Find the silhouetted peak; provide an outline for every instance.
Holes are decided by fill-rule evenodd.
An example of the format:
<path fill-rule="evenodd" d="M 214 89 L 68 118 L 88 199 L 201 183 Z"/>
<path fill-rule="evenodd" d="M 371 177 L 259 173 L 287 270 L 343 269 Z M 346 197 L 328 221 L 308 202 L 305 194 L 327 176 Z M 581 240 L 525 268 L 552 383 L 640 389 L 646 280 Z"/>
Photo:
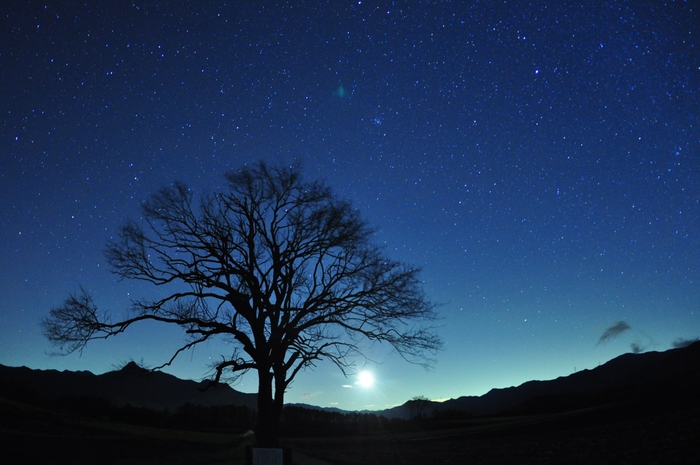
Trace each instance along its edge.
<path fill-rule="evenodd" d="M 148 371 L 140 366 L 135 362 L 134 361 L 130 361 L 119 371 L 126 372 L 139 373 L 143 372 Z"/>

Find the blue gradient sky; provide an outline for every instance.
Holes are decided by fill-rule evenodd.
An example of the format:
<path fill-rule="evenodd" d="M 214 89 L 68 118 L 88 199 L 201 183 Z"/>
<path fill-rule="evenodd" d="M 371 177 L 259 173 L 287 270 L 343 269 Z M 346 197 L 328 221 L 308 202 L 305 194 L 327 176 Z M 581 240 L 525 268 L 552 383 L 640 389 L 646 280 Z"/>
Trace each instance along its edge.
<path fill-rule="evenodd" d="M 106 2 L 68 8 L 61 2 L 11 2 L 0 19 L 0 222 L 0 364 L 104 372 L 132 358 L 152 366 L 165 362 L 182 338 L 180 332 L 148 324 L 113 340 L 90 344 L 82 356 L 51 357 L 37 322 L 80 285 L 93 292 L 99 306 L 122 316 L 131 299 L 154 294 L 145 284 L 118 282 L 106 267 L 102 249 L 127 217 L 138 218 L 140 202 L 157 189 L 179 178 L 201 192 L 223 185 L 223 173 L 251 162 L 302 163 L 307 179 L 324 179 L 340 197 L 348 198 L 377 229 L 376 239 L 393 257 L 422 267 L 426 292 L 439 303 L 445 348 L 431 372 L 408 364 L 382 346 L 368 347 L 377 384 L 363 389 L 328 363 L 298 377 L 285 399 L 347 409 L 386 408 L 420 395 L 435 399 L 474 395 L 536 379 L 550 379 L 595 366 L 632 349 L 666 350 L 677 340 L 700 336 L 700 66 L 698 9 L 690 2 L 454 2 L 204 2 Z M 209 359 L 230 350 L 222 341 L 186 354 L 166 371 L 185 378 L 202 379 Z M 621 320 L 631 328 L 599 344 L 605 330 Z M 252 393 L 256 388 L 254 375 L 234 387 Z"/>

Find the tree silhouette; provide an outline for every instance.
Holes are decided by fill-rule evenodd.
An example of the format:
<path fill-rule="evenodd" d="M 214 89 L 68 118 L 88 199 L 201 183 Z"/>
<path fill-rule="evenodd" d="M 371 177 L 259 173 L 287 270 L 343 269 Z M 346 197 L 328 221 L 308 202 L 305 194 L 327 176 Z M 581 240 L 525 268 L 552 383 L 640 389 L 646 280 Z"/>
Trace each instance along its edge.
<path fill-rule="evenodd" d="M 431 403 L 430 399 L 424 396 L 415 396 L 408 402 L 411 418 L 422 418 L 425 412 L 424 411 Z"/>
<path fill-rule="evenodd" d="M 226 175 L 227 188 L 196 200 L 193 192 L 180 182 L 159 191 L 143 204 L 143 222 L 129 221 L 123 226 L 117 239 L 107 244 L 106 255 L 113 272 L 121 278 L 140 280 L 169 289 L 166 298 L 135 301 L 129 318 L 113 322 L 108 313 L 100 313 L 91 295 L 83 289 L 67 298 L 63 304 L 52 309 L 42 323 L 45 336 L 64 353 L 82 351 L 90 340 L 109 338 L 125 331 L 133 324 L 147 320 L 180 326 L 188 336 L 162 368 L 170 364 L 180 353 L 219 336 L 236 341 L 235 348 L 213 365 L 212 382 L 256 370 L 258 377 L 258 416 L 255 435 L 259 445 L 275 445 L 285 391 L 298 373 L 321 360 L 330 360 L 346 374 L 362 356 L 362 340 L 386 342 L 407 360 L 427 366 L 442 343 L 432 327 L 423 324 L 435 319 L 434 305 L 424 296 L 417 269 L 393 260 L 371 241 L 373 231 L 348 202 L 337 199 L 323 182 L 305 182 L 297 168 L 273 167 L 261 163 Z"/>

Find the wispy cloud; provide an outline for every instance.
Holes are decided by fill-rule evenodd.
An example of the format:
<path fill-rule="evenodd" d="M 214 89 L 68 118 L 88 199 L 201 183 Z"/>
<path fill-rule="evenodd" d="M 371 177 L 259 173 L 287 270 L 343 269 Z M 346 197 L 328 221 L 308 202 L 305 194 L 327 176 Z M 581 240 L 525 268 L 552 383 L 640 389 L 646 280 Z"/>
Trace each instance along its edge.
<path fill-rule="evenodd" d="M 603 343 L 615 338 L 624 332 L 632 328 L 624 321 L 618 321 L 606 329 L 599 339 L 596 345 Z"/>
<path fill-rule="evenodd" d="M 321 390 L 313 392 L 308 392 L 302 395 L 302 398 L 307 399 L 313 398 L 323 394 L 323 391 L 319 391 Z"/>
<path fill-rule="evenodd" d="M 672 346 L 675 348 L 683 348 L 688 346 L 700 340 L 699 338 L 689 339 L 677 338 L 677 339 L 673 341 Z"/>

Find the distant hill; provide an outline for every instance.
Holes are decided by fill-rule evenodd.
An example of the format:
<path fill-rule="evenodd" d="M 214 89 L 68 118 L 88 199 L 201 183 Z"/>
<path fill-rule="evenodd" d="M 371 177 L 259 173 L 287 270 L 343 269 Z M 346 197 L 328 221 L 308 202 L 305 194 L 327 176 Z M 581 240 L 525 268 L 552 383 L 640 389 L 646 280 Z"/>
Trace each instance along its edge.
<path fill-rule="evenodd" d="M 700 386 L 700 341 L 686 347 L 660 352 L 650 352 L 639 354 L 624 354 L 598 367 L 548 381 L 530 381 L 519 386 L 492 390 L 481 396 L 465 396 L 443 402 L 430 402 L 420 407 L 425 414 L 450 410 L 470 413 L 476 416 L 490 415 L 500 413 L 548 413 L 628 400 L 643 397 L 664 397 L 677 396 L 679 401 L 691 396 L 695 398 L 694 389 Z M 378 413 L 389 418 L 411 418 L 415 413 L 416 407 L 410 402 Z"/>
<path fill-rule="evenodd" d="M 624 354 L 592 370 L 585 370 L 549 381 L 530 381 L 519 386 L 492 390 L 482 396 L 465 396 L 443 402 L 424 401 L 419 410 L 425 415 L 450 411 L 462 412 L 474 415 L 549 413 L 582 408 L 634 399 L 649 398 L 655 401 L 698 402 L 695 391 L 700 389 L 700 341 L 683 348 L 639 354 Z M 9 367 L 0 365 L 0 389 L 10 383 L 14 386 L 24 386 L 46 399 L 87 396 L 105 398 L 118 407 L 127 405 L 173 411 L 186 403 L 203 406 L 232 405 L 256 409 L 256 395 L 238 392 L 224 383 L 204 389 L 207 383 L 181 379 L 163 372 L 146 370 L 131 362 L 122 369 L 99 375 L 84 371 L 78 372 L 47 370 L 34 370 L 24 367 Z M 391 418 L 410 418 L 416 415 L 416 404 L 409 401 L 400 406 L 382 411 L 368 412 Z M 328 409 L 302 404 L 291 404 L 299 407 L 345 413 L 337 408 Z"/>
<path fill-rule="evenodd" d="M 43 398 L 50 399 L 87 396 L 107 399 L 118 408 L 129 404 L 135 407 L 142 407 L 158 410 L 168 409 L 172 411 L 187 403 L 201 406 L 232 405 L 256 408 L 256 395 L 236 391 L 226 384 L 219 384 L 206 389 L 207 381 L 199 383 L 191 380 L 183 380 L 169 374 L 158 371 L 152 371 L 139 367 L 135 362 L 130 362 L 120 370 L 113 371 L 98 375 L 85 371 L 76 372 L 51 370 L 35 370 L 25 367 L 11 367 L 0 365 L 0 379 L 11 383 L 15 386 L 25 386 Z"/>
<path fill-rule="evenodd" d="M 292 407 L 296 407 L 311 410 L 317 410 L 334 413 L 339 413 L 344 414 L 349 413 L 349 411 L 340 409 L 335 407 L 321 407 L 303 403 L 291 403 L 289 404 L 285 404 L 285 407 L 289 406 Z M 371 413 L 378 413 L 372 411 Z M 369 411 L 365 411 L 366 414 Z"/>

